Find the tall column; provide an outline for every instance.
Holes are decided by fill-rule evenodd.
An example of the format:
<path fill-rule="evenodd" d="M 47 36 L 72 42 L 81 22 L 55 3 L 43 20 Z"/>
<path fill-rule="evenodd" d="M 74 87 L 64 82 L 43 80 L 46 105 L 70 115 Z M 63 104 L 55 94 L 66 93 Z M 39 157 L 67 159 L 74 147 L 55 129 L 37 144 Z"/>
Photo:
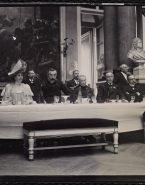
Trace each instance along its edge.
<path fill-rule="evenodd" d="M 137 22 L 137 37 L 141 39 L 143 42 L 143 28 L 142 15 L 142 6 L 136 6 Z"/>
<path fill-rule="evenodd" d="M 136 37 L 136 25 L 135 10 L 135 6 L 117 6 L 117 19 L 118 41 L 118 47 L 119 51 L 118 56 L 119 63 L 120 65 L 124 63 L 131 67 L 135 66 L 134 65 L 134 63 L 129 59 L 127 59 L 127 54 L 128 52 L 131 48 L 133 39 Z"/>
<path fill-rule="evenodd" d="M 66 65 L 67 75 L 66 73 L 67 80 L 68 80 L 72 79 L 72 75 L 69 74 L 69 69 L 70 71 L 73 67 L 71 66 L 75 65 L 75 61 L 76 62 L 78 66 L 79 60 L 78 62 L 79 56 L 79 48 L 80 50 L 79 44 L 79 40 L 81 37 L 81 33 L 78 28 L 80 25 L 80 31 L 81 29 L 81 25 L 77 24 L 80 23 L 80 18 L 79 20 L 80 13 L 77 6 L 66 6 L 66 36 L 68 39 L 68 43 L 72 41 L 70 40 L 73 39 L 75 40 L 75 44 L 74 45 L 70 45 L 67 50 L 66 61 L 67 67 Z"/>
<path fill-rule="evenodd" d="M 118 50 L 117 33 L 117 25 L 116 27 L 117 21 L 116 10 L 116 6 L 104 6 L 104 48 L 105 54 L 104 52 L 105 58 L 105 70 L 109 70 L 116 69 L 118 66 Z"/>

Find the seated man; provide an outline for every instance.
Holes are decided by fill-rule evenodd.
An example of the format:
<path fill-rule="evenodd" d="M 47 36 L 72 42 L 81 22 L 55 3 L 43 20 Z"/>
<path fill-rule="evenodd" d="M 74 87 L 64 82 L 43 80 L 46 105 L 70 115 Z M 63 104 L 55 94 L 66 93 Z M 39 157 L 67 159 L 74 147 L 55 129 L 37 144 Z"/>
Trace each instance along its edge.
<path fill-rule="evenodd" d="M 123 100 L 122 101 L 122 102 L 126 102 L 125 97 L 121 91 L 120 90 L 118 85 L 114 84 L 113 83 L 114 76 L 113 73 L 109 72 L 107 73 L 106 74 L 106 82 L 102 84 L 101 83 L 98 87 L 97 101 L 98 103 L 102 103 L 109 102 L 111 100 L 116 99 L 116 95 L 119 95 L 119 99 Z"/>
<path fill-rule="evenodd" d="M 117 85 L 119 85 L 120 90 L 122 91 L 123 87 L 127 85 L 128 85 L 127 75 L 128 71 L 128 66 L 126 64 L 122 64 L 120 67 L 121 72 L 118 73 L 114 75 L 114 78 L 113 83 Z"/>
<path fill-rule="evenodd" d="M 135 76 L 134 75 L 130 75 L 129 77 L 128 75 L 128 80 L 129 84 L 126 86 L 124 86 L 123 91 L 123 93 L 128 101 L 130 102 L 131 100 L 131 96 L 134 96 L 135 98 L 134 102 L 139 102 L 143 101 L 143 97 L 141 91 L 141 86 L 136 84 Z"/>
<path fill-rule="evenodd" d="M 39 103 L 43 100 L 40 99 L 42 99 L 41 94 L 41 82 L 35 73 L 34 70 L 33 71 L 32 69 L 28 71 L 28 78 L 24 80 L 24 83 L 29 85 L 34 95 L 33 98 L 33 100 L 37 102 L 38 103 Z"/>
<path fill-rule="evenodd" d="M 72 90 L 74 90 L 75 87 L 79 85 L 79 72 L 80 71 L 77 70 L 73 71 L 73 79 L 67 82 L 67 87 L 71 89 Z"/>
<path fill-rule="evenodd" d="M 47 103 L 53 103 L 54 101 L 54 96 L 58 96 L 59 98 L 59 104 L 61 100 L 61 92 L 62 90 L 65 95 L 69 95 L 69 93 L 70 93 L 68 88 L 60 81 L 56 79 L 57 77 L 57 71 L 54 69 L 52 68 L 47 71 L 47 80 L 43 81 L 42 84 L 41 88 L 43 95 L 44 99 L 46 102 Z"/>
<path fill-rule="evenodd" d="M 89 86 L 86 85 L 86 76 L 82 75 L 80 75 L 79 78 L 79 86 L 78 86 L 73 89 L 75 90 L 71 92 L 70 98 L 72 102 L 76 102 L 76 100 L 77 100 L 80 87 L 81 87 L 82 98 L 86 98 L 89 97 L 91 99 L 92 96 L 94 96 L 94 89 L 89 87 Z"/>

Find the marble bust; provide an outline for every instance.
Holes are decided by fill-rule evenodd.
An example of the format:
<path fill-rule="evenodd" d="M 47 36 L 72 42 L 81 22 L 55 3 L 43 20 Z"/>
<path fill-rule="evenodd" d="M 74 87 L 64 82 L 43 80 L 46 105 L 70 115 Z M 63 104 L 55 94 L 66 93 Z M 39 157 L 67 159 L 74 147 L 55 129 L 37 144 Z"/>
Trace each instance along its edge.
<path fill-rule="evenodd" d="M 135 38 L 134 40 L 133 38 L 132 46 L 131 50 L 128 52 L 127 57 L 128 58 L 129 58 L 135 62 L 135 64 L 139 65 L 138 66 L 138 68 L 144 68 L 145 60 L 145 52 L 142 47 L 142 42 L 140 38 Z"/>

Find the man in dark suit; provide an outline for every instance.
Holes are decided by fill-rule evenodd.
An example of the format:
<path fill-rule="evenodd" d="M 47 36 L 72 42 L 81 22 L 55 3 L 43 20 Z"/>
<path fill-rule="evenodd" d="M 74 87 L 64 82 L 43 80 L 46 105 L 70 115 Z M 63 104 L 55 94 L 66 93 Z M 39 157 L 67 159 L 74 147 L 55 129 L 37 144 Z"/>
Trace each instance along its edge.
<path fill-rule="evenodd" d="M 61 101 L 61 90 L 65 95 L 69 95 L 70 91 L 61 81 L 57 80 L 57 71 L 54 69 L 52 68 L 47 71 L 47 80 L 43 81 L 42 84 L 41 88 L 43 95 L 43 97 L 47 104 L 48 103 L 54 103 L 54 98 L 55 96 L 59 97 L 59 104 Z"/>
<path fill-rule="evenodd" d="M 79 78 L 79 85 L 76 87 L 74 89 L 71 93 L 70 97 L 71 101 L 72 102 L 76 102 L 76 101 L 78 97 L 79 89 L 81 90 L 82 98 L 87 98 L 91 99 L 92 96 L 94 96 L 94 89 L 89 87 L 89 86 L 86 85 L 86 76 L 82 75 L 80 75 Z"/>
<path fill-rule="evenodd" d="M 116 74 L 115 74 L 113 82 L 114 84 L 119 85 L 119 86 L 122 92 L 123 87 L 128 85 L 127 74 L 128 70 L 128 66 L 126 64 L 122 64 L 120 67 L 121 72 Z"/>
<path fill-rule="evenodd" d="M 75 87 L 79 85 L 79 72 L 80 71 L 76 70 L 74 71 L 73 72 L 73 79 L 67 82 L 67 87 L 72 90 L 74 90 Z"/>
<path fill-rule="evenodd" d="M 139 102 L 143 101 L 143 98 L 141 86 L 136 84 L 136 80 L 134 75 L 132 75 L 128 76 L 128 78 L 129 84 L 123 88 L 123 92 L 126 98 L 129 102 Z M 136 98 L 133 100 L 131 100 L 131 96 L 132 97 Z"/>
<path fill-rule="evenodd" d="M 33 100 L 37 102 L 37 103 L 41 103 L 42 102 L 41 91 L 41 82 L 39 78 L 37 76 L 33 70 L 29 70 L 28 72 L 28 76 L 27 79 L 24 80 L 24 83 L 29 85 L 34 95 L 33 98 Z"/>
<path fill-rule="evenodd" d="M 122 102 L 125 102 L 125 97 L 121 91 L 120 90 L 119 86 L 115 84 L 113 84 L 113 81 L 114 77 L 113 73 L 109 72 L 106 75 L 106 82 L 99 85 L 98 87 L 97 102 L 99 103 L 103 103 L 108 102 L 114 99 L 116 100 L 116 97 L 118 94 L 119 98 L 120 100 L 121 98 Z"/>

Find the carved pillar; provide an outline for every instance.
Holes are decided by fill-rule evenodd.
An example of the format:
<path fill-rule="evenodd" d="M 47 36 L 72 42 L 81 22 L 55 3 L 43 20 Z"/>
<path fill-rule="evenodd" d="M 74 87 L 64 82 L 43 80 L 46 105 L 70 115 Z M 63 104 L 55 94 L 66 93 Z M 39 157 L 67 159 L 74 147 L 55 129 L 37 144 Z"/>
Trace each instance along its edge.
<path fill-rule="evenodd" d="M 110 70 L 118 68 L 118 50 L 117 33 L 117 25 L 116 6 L 104 6 L 104 48 L 105 54 L 104 52 L 105 58 L 105 70 Z"/>
<path fill-rule="evenodd" d="M 136 23 L 135 10 L 135 6 L 117 6 L 117 19 L 118 41 L 118 50 L 119 48 L 118 56 L 118 60 L 120 65 L 124 63 L 131 67 L 134 67 L 134 63 L 129 59 L 127 59 L 127 54 L 131 47 L 133 39 L 136 37 Z"/>

